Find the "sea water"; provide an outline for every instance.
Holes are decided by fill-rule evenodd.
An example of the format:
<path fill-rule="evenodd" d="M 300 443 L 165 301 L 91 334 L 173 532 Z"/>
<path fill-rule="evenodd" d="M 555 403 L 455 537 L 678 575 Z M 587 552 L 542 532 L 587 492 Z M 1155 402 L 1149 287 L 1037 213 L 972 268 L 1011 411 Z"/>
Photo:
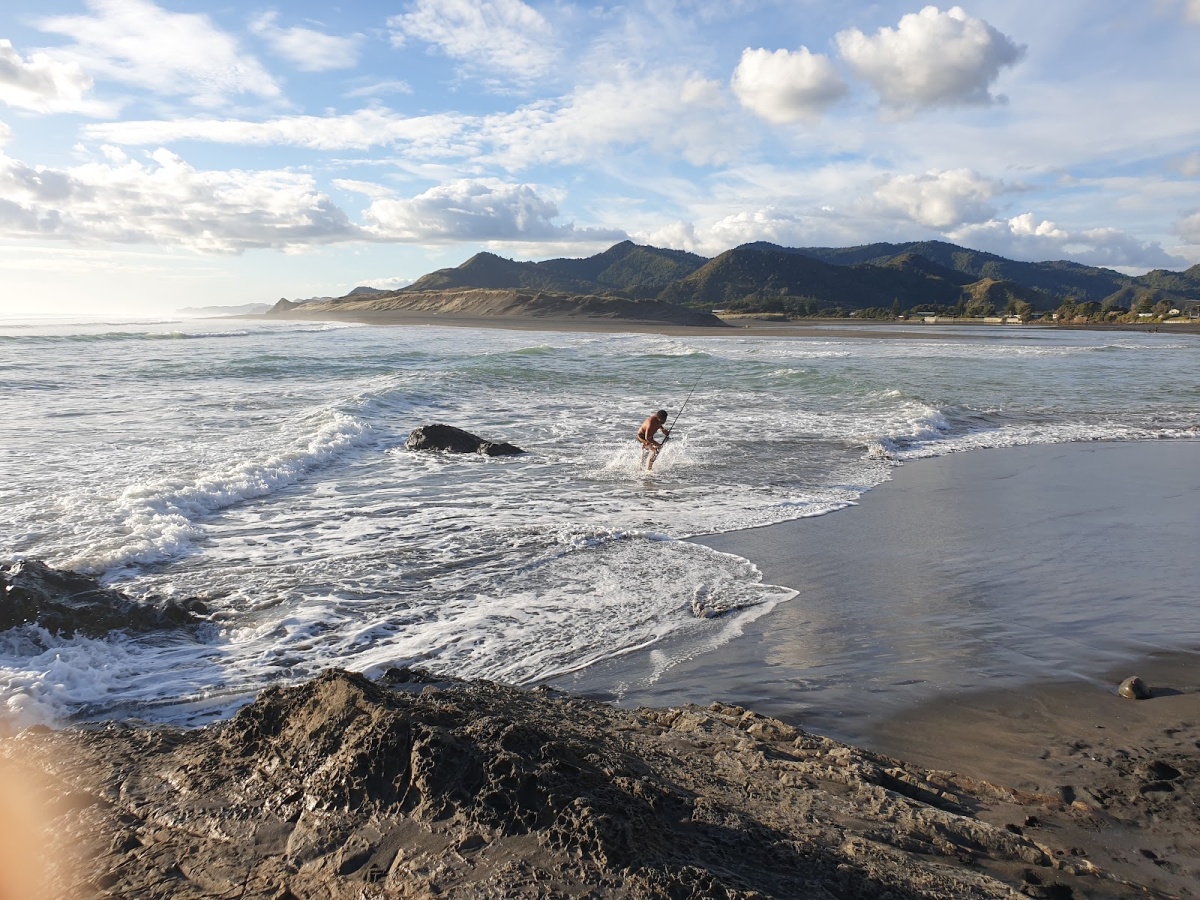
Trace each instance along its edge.
<path fill-rule="evenodd" d="M 0 634 L 0 713 L 10 725 L 126 718 L 196 725 L 228 715 L 268 684 L 297 682 L 333 665 L 374 675 L 394 666 L 415 665 L 450 674 L 530 685 L 628 654 L 654 652 L 656 674 L 721 644 L 782 602 L 804 603 L 787 587 L 765 584 L 754 563 L 683 539 L 828 513 L 853 503 L 907 460 L 978 448 L 1072 441 L 1195 438 L 1200 417 L 1200 340 L 1191 335 L 1056 330 L 1050 327 L 906 328 L 859 328 L 860 337 L 755 337 L 729 332 L 676 336 L 411 326 L 386 327 L 254 320 L 65 321 L 0 319 L 0 560 L 36 559 L 99 576 L 105 584 L 147 599 L 202 597 L 209 611 L 203 626 L 185 632 L 64 639 L 30 624 Z M 528 451 L 506 458 L 408 451 L 403 444 L 413 427 L 443 422 Z M 676 428 L 651 473 L 642 468 L 634 433 L 649 411 L 668 408 Z"/>

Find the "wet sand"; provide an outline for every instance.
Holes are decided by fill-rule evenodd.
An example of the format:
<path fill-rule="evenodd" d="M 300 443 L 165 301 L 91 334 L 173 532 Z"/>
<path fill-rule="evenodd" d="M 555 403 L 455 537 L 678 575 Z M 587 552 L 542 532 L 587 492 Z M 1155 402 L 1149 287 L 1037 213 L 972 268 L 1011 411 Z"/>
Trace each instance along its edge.
<path fill-rule="evenodd" d="M 575 688 L 619 699 L 623 705 L 666 705 L 715 699 L 740 705 L 910 763 L 1013 789 L 1014 800 L 980 813 L 988 822 L 1073 846 L 1081 859 L 1130 883 L 1128 896 L 1195 896 L 1200 859 L 1200 618 L 1195 561 L 1200 550 L 1200 442 L 1070 444 L 980 451 L 907 463 L 853 507 L 824 516 L 698 540 L 755 561 L 767 582 L 791 586 L 800 594 L 748 626 L 740 638 L 656 673 L 673 647 L 621 660 L 576 677 Z M 1135 673 L 1149 684 L 1155 696 L 1139 701 L 1118 696 L 1117 684 Z M 1027 828 L 1021 803 L 1042 804 Z"/>
<path fill-rule="evenodd" d="M 800 595 L 746 626 L 742 635 L 709 653 L 666 645 L 587 670 L 570 680 L 575 688 L 652 706 L 722 698 L 852 741 L 864 741 L 875 724 L 894 712 L 937 698 L 1067 679 L 1109 689 L 1112 668 L 1131 667 L 1151 652 L 1200 649 L 1200 618 L 1195 609 L 1194 555 L 1200 544 L 1200 441 L 1143 443 L 1092 443 L 996 449 L 909 462 L 895 470 L 891 481 L 863 495 L 858 505 L 824 516 L 696 540 L 755 562 L 766 582 L 793 587 Z M 655 677 L 674 656 L 690 656 Z"/>

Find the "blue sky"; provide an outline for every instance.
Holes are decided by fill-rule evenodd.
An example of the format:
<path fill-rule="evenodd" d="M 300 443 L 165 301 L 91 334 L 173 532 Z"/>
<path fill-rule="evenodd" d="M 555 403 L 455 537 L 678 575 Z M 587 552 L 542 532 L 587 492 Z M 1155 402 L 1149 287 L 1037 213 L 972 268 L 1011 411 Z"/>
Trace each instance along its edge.
<path fill-rule="evenodd" d="M 624 239 L 712 255 L 747 241 L 829 246 L 937 238 L 1022 259 L 1068 259 L 1135 272 L 1200 264 L 1200 0 L 982 0 L 961 6 L 792 0 L 634 0 L 626 4 L 480 0 L 399 0 L 389 3 L 252 5 L 174 0 L 15 0 L 0 11 L 0 315 L 117 310 L 147 312 L 345 293 L 355 285 L 398 286 L 485 249 L 519 259 L 590 255 Z"/>

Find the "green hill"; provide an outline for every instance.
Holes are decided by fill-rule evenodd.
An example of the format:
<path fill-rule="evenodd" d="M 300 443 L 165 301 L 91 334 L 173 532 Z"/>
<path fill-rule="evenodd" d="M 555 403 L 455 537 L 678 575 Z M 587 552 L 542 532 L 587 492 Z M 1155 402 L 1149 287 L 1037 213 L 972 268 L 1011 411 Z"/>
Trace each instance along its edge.
<path fill-rule="evenodd" d="M 892 308 L 897 302 L 904 309 L 923 303 L 952 305 L 958 300 L 960 285 L 936 273 L 929 261 L 912 258 L 890 260 L 888 266 L 863 265 L 837 266 L 774 245 L 759 243 L 739 247 L 721 254 L 684 279 L 671 284 L 661 294 L 662 299 L 695 307 L 714 306 L 735 309 L 813 314 L 823 309 L 859 310 L 874 307 Z"/>
<path fill-rule="evenodd" d="M 898 244 L 881 243 L 845 248 L 798 247 L 794 252 L 839 265 L 862 263 L 880 265 L 900 254 L 917 254 L 940 266 L 972 277 L 971 281 L 987 279 L 1017 283 L 1055 297 L 1073 296 L 1097 302 L 1135 279 L 1110 269 L 1088 266 L 1068 261 L 1022 262 L 940 241 L 927 241 Z"/>
<path fill-rule="evenodd" d="M 855 311 L 909 310 L 919 306 L 959 310 L 974 299 L 976 309 L 991 302 L 999 311 L 1018 299 L 1041 311 L 1056 309 L 1064 300 L 1128 305 L 1149 295 L 1187 309 L 1200 301 L 1200 264 L 1180 273 L 1159 269 L 1138 277 L 1067 261 L 1022 262 L 944 242 L 877 243 L 846 248 L 787 248 L 765 242 L 747 243 L 709 260 L 692 253 L 623 242 L 591 257 L 521 262 L 482 252 L 458 266 L 431 272 L 400 292 L 421 293 L 475 289 L 533 291 L 642 300 L 658 299 L 699 309 L 728 308 L 741 311 L 786 312 L 794 315 L 839 314 Z"/>
<path fill-rule="evenodd" d="M 592 257 L 577 259 L 553 259 L 540 262 L 518 262 L 485 252 L 477 254 L 458 267 L 438 270 L 421 278 L 402 290 L 416 293 L 434 290 L 457 290 L 471 288 L 533 290 L 585 294 L 613 293 L 632 298 L 654 298 L 669 284 L 686 276 L 705 263 L 705 258 L 687 252 L 641 246 L 626 241 Z"/>

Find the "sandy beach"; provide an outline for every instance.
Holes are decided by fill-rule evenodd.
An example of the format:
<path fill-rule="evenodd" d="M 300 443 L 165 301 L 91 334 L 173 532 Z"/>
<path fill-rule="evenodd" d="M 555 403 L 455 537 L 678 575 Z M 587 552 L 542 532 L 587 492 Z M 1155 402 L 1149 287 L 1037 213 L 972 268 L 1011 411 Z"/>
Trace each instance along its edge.
<path fill-rule="evenodd" d="M 328 309 L 312 310 L 297 309 L 289 312 L 231 317 L 260 320 L 273 320 L 347 322 L 383 326 L 436 326 L 541 331 L 666 334 L 676 336 L 737 336 L 787 338 L 826 338 L 919 339 L 928 340 L 976 338 L 985 339 L 997 332 L 1018 333 L 1060 327 L 1037 324 L 1005 325 L 966 321 L 952 324 L 928 324 L 918 321 L 884 322 L 848 319 L 792 320 L 738 316 L 725 319 L 726 327 L 703 327 L 595 316 L 519 315 L 476 316 L 454 313 L 435 314 L 400 310 L 341 311 Z M 1169 334 L 1200 334 L 1200 325 L 1145 326 L 1132 324 L 1063 326 L 1064 330 L 1131 331 Z"/>
<path fill-rule="evenodd" d="M 298 309 L 290 312 L 231 317 L 267 321 L 311 321 L 342 322 L 391 327 L 429 327 L 495 328 L 520 331 L 544 331 L 658 334 L 695 337 L 724 337 L 922 339 L 965 338 L 961 333 L 951 334 L 942 326 L 908 322 L 882 324 L 844 319 L 813 321 L 785 321 L 740 317 L 729 319 L 724 327 L 707 327 L 594 316 L 478 316 L 401 311 L 340 311 L 324 309 L 317 311 Z M 1044 327 L 1040 326 L 980 326 L 980 339 L 993 330 Z"/>
<path fill-rule="evenodd" d="M 908 463 L 855 506 L 816 520 L 803 520 L 698 540 L 756 561 L 766 581 L 791 586 L 800 595 L 749 626 L 740 638 L 652 677 L 654 659 L 630 659 L 575 679 L 577 688 L 604 696 L 603 677 L 616 684 L 624 704 L 670 705 L 706 697 L 737 703 L 908 762 L 1063 801 L 1034 818 L 1103 868 L 1170 896 L 1191 896 L 1200 867 L 1200 828 L 1195 801 L 1178 779 L 1200 775 L 1200 628 L 1194 613 L 1194 557 L 1200 536 L 1200 445 L 1197 441 L 1052 445 L 988 450 Z M 1156 696 L 1138 702 L 1117 696 L 1118 683 L 1132 674 L 1144 678 Z M 1088 604 L 1100 595 L 1122 598 L 1128 615 L 1090 617 Z M 1161 615 L 1166 620 L 1149 629 L 1144 621 Z"/>

